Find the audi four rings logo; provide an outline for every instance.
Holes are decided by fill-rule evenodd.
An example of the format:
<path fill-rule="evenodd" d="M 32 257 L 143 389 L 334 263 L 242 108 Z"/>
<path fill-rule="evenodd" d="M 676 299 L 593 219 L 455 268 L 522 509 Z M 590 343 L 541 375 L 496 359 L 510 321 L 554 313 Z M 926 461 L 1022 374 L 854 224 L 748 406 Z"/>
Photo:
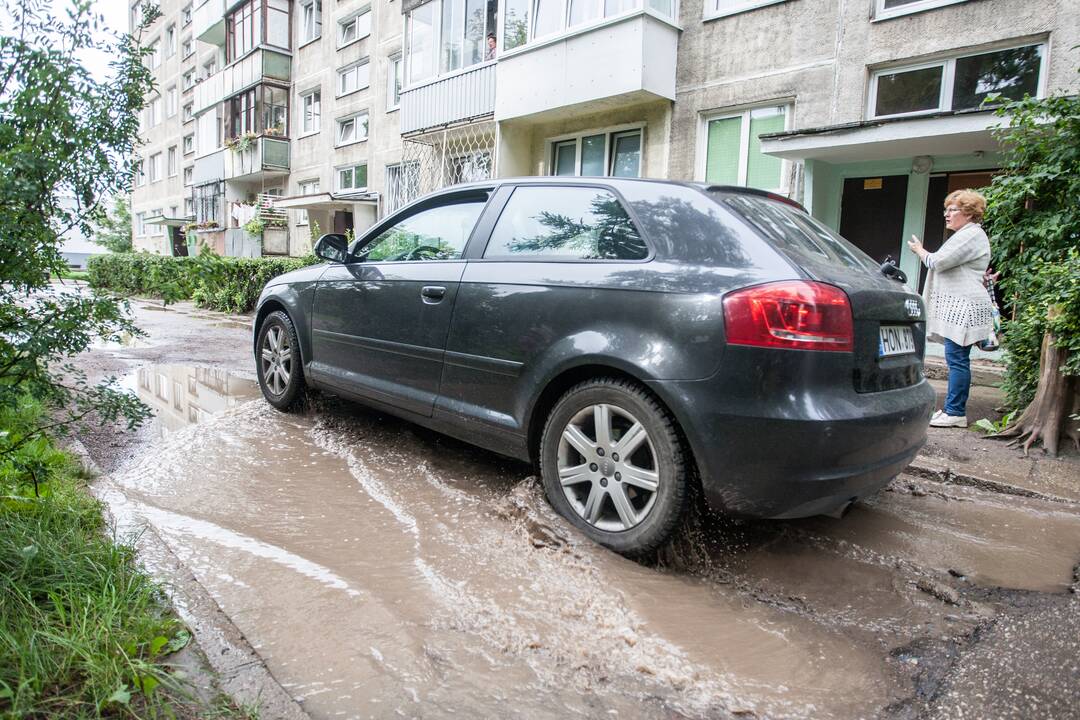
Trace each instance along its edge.
<path fill-rule="evenodd" d="M 909 316 L 913 318 L 918 318 L 921 314 L 919 301 L 912 299 L 907 299 L 905 302 L 905 307 Z"/>

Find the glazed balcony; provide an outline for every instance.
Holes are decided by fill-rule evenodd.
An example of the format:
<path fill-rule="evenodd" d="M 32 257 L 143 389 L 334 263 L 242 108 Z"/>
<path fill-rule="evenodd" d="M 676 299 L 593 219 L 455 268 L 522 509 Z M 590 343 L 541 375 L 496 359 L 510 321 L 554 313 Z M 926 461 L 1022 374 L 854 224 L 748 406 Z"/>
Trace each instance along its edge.
<path fill-rule="evenodd" d="M 291 76 L 291 56 L 263 48 L 259 48 L 199 83 L 195 88 L 194 99 L 194 112 L 198 114 L 207 110 L 244 89 L 268 79 L 281 81 L 287 83 Z"/>

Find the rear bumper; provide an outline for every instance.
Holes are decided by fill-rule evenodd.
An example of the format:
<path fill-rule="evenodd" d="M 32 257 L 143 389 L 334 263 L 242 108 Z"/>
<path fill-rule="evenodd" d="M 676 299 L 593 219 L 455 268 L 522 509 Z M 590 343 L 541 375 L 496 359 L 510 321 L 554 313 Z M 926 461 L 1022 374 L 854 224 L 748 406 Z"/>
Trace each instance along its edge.
<path fill-rule="evenodd" d="M 908 465 L 925 442 L 929 418 L 934 404 L 934 391 L 925 380 L 905 388 L 873 393 L 855 393 L 849 355 L 838 353 L 727 348 L 722 369 L 711 378 L 699 381 L 654 382 L 653 388 L 676 414 L 694 452 L 706 498 L 715 509 L 732 514 L 769 518 L 796 518 L 831 512 L 853 500 L 875 493 Z"/>

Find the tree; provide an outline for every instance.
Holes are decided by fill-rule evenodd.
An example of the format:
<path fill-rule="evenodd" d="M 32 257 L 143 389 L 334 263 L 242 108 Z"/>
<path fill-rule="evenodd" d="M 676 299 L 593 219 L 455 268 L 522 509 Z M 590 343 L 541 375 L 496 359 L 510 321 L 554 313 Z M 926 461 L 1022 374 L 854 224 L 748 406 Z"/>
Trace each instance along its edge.
<path fill-rule="evenodd" d="M 1003 168 L 986 193 L 988 204 L 986 223 L 992 242 L 995 268 L 1003 272 L 1002 288 L 1006 302 L 1012 306 L 1013 317 L 1005 322 L 1005 345 L 1009 357 L 1004 386 L 1010 407 L 1022 410 L 999 436 L 1015 438 L 1027 450 L 1039 440 L 1047 451 L 1056 455 L 1062 434 L 1067 435 L 1080 447 L 1080 380 L 1080 252 L 1080 204 L 1076 200 L 1080 195 L 1080 97 L 1055 96 L 1042 99 L 1026 98 L 1004 104 L 996 113 L 1010 122 L 996 132 L 1004 153 Z"/>
<path fill-rule="evenodd" d="M 117 340 L 122 333 L 137 333 L 124 303 L 89 290 L 49 287 L 49 276 L 65 269 L 60 250 L 64 231 L 76 227 L 89 236 L 103 199 L 127 190 L 132 176 L 131 158 L 138 132 L 138 114 L 153 83 L 136 38 L 128 35 L 102 41 L 103 19 L 91 13 L 89 0 L 79 0 L 62 16 L 54 15 L 41 0 L 21 0 L 8 6 L 10 21 L 0 35 L 0 409 L 15 408 L 28 394 L 47 404 L 51 418 L 45 425 L 18 437 L 0 431 L 0 455 L 15 457 L 20 448 L 94 413 L 105 422 L 123 418 L 132 426 L 148 416 L 149 410 L 112 380 L 93 385 L 67 361 L 96 339 Z M 105 49 L 112 58 L 113 79 L 96 81 L 77 58 L 84 48 Z M 144 6 L 144 27 L 159 15 L 156 9 Z M 64 195 L 75 198 L 74 205 L 60 201 Z"/>
<path fill-rule="evenodd" d="M 130 200 L 126 195 L 120 194 L 114 198 L 112 212 L 102 212 L 96 224 L 96 230 L 93 241 L 115 253 L 129 252 L 133 251 L 132 236 L 132 220 L 130 210 Z"/>

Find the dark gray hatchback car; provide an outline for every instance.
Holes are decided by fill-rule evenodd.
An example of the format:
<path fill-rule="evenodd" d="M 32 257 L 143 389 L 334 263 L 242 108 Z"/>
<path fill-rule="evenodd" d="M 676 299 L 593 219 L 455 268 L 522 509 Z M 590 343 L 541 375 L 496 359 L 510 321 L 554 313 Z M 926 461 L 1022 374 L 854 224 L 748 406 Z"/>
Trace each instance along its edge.
<path fill-rule="evenodd" d="M 258 301 L 254 342 L 258 378 L 267 401 L 281 409 L 293 408 L 308 385 L 360 401 L 487 449 L 539 464 L 550 504 L 592 539 L 621 553 L 641 553 L 660 546 L 678 524 L 695 483 L 717 511 L 766 518 L 792 518 L 832 512 L 876 491 L 907 465 L 924 442 L 935 394 L 922 376 L 925 335 L 921 301 L 871 259 L 785 198 L 744 188 L 613 178 L 523 178 L 452 187 L 420 199 L 380 222 L 348 247 L 340 234 L 321 237 L 315 251 L 328 262 L 271 279 Z"/>

